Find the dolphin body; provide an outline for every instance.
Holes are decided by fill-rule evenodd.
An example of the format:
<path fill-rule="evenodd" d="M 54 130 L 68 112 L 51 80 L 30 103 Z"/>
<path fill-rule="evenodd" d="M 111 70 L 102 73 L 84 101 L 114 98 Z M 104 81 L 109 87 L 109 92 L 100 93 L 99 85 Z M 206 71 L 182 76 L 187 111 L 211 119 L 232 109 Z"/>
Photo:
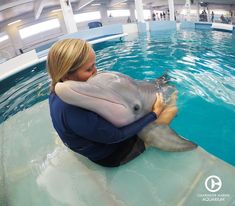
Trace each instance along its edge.
<path fill-rule="evenodd" d="M 56 94 L 66 103 L 84 108 L 94 112 L 100 115 L 118 127 L 121 127 L 129 124 L 139 119 L 152 110 L 152 107 L 156 99 L 156 92 L 162 92 L 165 102 L 168 103 L 171 95 L 175 90 L 175 88 L 167 84 L 164 77 L 162 77 L 153 82 L 135 80 L 123 74 L 116 72 L 101 72 L 89 78 L 87 82 L 80 82 L 68 80 L 68 81 L 57 83 L 55 89 Z M 196 148 L 197 145 L 183 138 L 166 125 L 157 125 L 154 121 L 140 131 L 138 135 L 147 145 L 156 147 L 162 150 L 174 152 L 191 150 Z"/>

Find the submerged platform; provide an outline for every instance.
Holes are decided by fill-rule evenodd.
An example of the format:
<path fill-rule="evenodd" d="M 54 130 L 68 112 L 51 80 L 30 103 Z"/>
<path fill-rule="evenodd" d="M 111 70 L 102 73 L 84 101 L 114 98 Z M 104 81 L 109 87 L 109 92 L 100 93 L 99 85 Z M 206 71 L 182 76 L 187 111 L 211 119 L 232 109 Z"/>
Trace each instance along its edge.
<path fill-rule="evenodd" d="M 0 168 L 3 173 L 1 178 L 4 180 L 0 188 L 0 194 L 6 194 L 6 200 L 3 196 L 2 199 L 7 205 L 15 206 L 22 205 L 30 205 L 39 206 L 43 205 L 70 206 L 144 206 L 189 206 L 193 205 L 198 206 L 232 206 L 235 202 L 234 187 L 235 189 L 235 167 L 219 159 L 200 148 L 187 152 L 164 152 L 154 148 L 149 148 L 142 154 L 130 162 L 122 166 L 115 168 L 106 168 L 95 164 L 83 157 L 74 153 L 61 144 L 53 128 L 49 115 L 48 101 L 44 101 L 16 114 L 0 125 L 0 132 L 4 133 L 4 159 L 3 164 L 4 170 Z"/>

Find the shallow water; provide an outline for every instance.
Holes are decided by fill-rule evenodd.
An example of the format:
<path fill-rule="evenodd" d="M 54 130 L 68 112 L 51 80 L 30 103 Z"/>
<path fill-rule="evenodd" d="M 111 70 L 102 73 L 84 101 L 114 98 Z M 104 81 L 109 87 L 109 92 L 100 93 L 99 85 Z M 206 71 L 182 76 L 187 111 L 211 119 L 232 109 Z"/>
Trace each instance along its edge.
<path fill-rule="evenodd" d="M 45 62 L 39 65 L 31 68 L 1 82 L 0 83 L 0 110 L 1 116 L 0 135 L 0 151 L 1 155 L 0 164 L 0 199 L 4 205 L 79 205 L 94 205 L 94 201 L 100 203 L 96 205 L 113 205 L 189 205 L 189 203 L 196 205 L 209 205 L 199 198 L 198 194 L 205 192 L 204 183 L 204 176 L 212 174 L 216 174 L 221 177 L 225 186 L 223 192 L 231 195 L 221 204 L 213 201 L 213 205 L 231 205 L 235 202 L 233 192 L 235 187 L 233 181 L 234 168 L 217 161 L 207 168 L 212 157 L 198 153 L 167 153 L 152 149 L 148 150 L 140 157 L 120 169 L 106 170 L 83 161 L 84 165 L 80 163 L 62 148 L 56 144 L 57 136 L 52 127 L 46 100 L 48 93 L 49 80 L 45 68 Z M 138 36 L 130 36 L 122 42 L 111 42 L 95 45 L 97 56 L 97 65 L 100 70 L 110 70 L 122 72 L 138 79 L 153 79 L 167 72 L 171 80 L 171 84 L 175 85 L 179 91 L 178 106 L 180 111 L 171 126 L 181 135 L 197 143 L 207 151 L 235 166 L 235 133 L 234 129 L 235 121 L 235 79 L 234 75 L 235 67 L 235 37 L 231 33 L 195 31 L 180 31 L 171 33 L 155 33 Z M 195 179 L 197 183 L 193 190 L 193 195 L 188 195 L 189 199 L 182 199 L 186 192 L 177 188 L 184 186 L 186 191 Z M 80 188 L 86 188 L 87 194 L 100 191 L 93 200 Z M 197 176 L 204 167 L 208 169 L 200 178 Z M 89 182 L 90 177 L 98 178 L 98 183 Z M 35 104 L 44 100 L 42 104 Z M 83 182 L 79 184 L 82 176 Z M 129 196 L 130 190 L 133 195 Z"/>
<path fill-rule="evenodd" d="M 150 148 L 137 158 L 129 163 L 120 167 L 111 169 L 101 167 L 70 151 L 64 147 L 55 133 L 50 120 L 47 100 L 23 111 L 17 113 L 2 124 L 0 128 L 1 134 L 4 134 L 4 156 L 2 156 L 4 167 L 3 182 L 0 193 L 5 195 L 1 205 L 32 205 L 36 206 L 47 205 L 65 206 L 63 205 L 108 206 L 139 206 L 146 205 L 150 206 L 195 205 L 208 205 L 207 201 L 203 200 L 202 196 L 209 193 L 204 186 L 205 179 L 211 175 L 216 175 L 222 180 L 223 186 L 216 195 L 226 195 L 222 202 L 212 201 L 214 205 L 232 205 L 235 201 L 235 197 L 233 192 L 235 187 L 235 168 L 210 155 L 199 148 L 195 150 L 187 152 L 177 153 L 164 152 L 153 148 Z M 11 125 L 15 125 L 13 130 Z"/>

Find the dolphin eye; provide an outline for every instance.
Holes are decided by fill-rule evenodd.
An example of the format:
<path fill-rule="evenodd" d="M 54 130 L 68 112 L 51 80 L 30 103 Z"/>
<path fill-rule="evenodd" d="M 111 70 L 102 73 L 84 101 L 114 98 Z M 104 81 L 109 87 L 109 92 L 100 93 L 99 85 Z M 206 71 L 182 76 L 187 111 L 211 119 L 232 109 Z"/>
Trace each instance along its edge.
<path fill-rule="evenodd" d="M 140 107 L 137 103 L 135 106 L 134 104 L 133 110 L 136 112 L 140 110 Z"/>

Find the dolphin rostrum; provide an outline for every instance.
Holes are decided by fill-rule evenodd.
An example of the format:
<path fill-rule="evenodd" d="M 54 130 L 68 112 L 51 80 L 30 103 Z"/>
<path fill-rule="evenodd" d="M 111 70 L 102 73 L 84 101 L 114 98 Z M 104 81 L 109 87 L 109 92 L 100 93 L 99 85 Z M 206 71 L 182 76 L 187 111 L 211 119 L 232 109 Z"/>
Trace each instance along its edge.
<path fill-rule="evenodd" d="M 167 85 L 164 78 L 158 78 L 155 82 L 135 80 L 123 74 L 116 72 L 101 72 L 89 78 L 86 82 L 71 81 L 71 80 L 57 83 L 55 89 L 56 94 L 66 103 L 87 109 L 97 113 L 118 127 L 121 127 L 131 123 L 139 119 L 152 110 L 152 107 L 156 99 L 156 92 L 162 92 L 165 102 L 169 101 L 171 94 L 175 91 L 174 87 Z M 166 125 L 157 125 L 156 122 L 152 122 L 140 131 L 137 135 L 148 145 L 153 146 L 165 151 L 184 151 L 191 150 L 197 147 L 197 145 L 181 137 Z"/>

